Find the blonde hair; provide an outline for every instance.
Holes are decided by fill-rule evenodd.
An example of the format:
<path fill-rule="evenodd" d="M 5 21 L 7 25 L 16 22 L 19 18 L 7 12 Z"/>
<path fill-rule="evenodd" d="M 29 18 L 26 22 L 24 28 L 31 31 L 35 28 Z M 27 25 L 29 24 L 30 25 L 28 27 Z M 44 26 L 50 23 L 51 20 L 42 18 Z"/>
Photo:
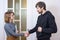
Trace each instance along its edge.
<path fill-rule="evenodd" d="M 9 12 L 10 11 L 6 12 L 5 11 L 4 20 L 7 24 L 8 23 L 10 22 L 11 16 L 10 18 L 11 13 L 13 13 L 14 16 L 14 12 Z"/>

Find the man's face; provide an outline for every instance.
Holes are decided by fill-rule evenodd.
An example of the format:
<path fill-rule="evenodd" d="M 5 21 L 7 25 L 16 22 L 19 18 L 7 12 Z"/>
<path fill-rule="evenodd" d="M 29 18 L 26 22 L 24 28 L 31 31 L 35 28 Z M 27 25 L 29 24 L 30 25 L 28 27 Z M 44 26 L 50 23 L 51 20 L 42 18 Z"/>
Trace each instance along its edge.
<path fill-rule="evenodd" d="M 37 11 L 39 14 L 42 13 L 42 7 L 41 9 L 38 5 L 37 7 Z"/>

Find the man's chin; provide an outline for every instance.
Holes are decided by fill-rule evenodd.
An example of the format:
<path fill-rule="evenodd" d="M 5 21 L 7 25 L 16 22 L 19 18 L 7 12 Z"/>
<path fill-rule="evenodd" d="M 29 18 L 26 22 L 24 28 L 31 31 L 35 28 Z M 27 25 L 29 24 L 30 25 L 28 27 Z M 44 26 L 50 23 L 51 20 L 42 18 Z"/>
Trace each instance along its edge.
<path fill-rule="evenodd" d="M 38 14 L 41 14 L 41 12 L 38 12 Z"/>

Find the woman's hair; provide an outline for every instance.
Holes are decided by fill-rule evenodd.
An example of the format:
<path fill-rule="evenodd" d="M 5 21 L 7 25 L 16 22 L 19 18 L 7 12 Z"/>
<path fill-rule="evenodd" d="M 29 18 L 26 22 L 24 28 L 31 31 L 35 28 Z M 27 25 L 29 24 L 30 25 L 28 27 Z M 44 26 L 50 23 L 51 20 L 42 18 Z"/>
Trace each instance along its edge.
<path fill-rule="evenodd" d="M 5 11 L 4 20 L 7 24 L 8 23 L 10 22 L 11 16 L 10 18 L 11 13 L 13 13 L 14 16 L 14 12 L 12 12 L 7 11 L 6 13 Z"/>

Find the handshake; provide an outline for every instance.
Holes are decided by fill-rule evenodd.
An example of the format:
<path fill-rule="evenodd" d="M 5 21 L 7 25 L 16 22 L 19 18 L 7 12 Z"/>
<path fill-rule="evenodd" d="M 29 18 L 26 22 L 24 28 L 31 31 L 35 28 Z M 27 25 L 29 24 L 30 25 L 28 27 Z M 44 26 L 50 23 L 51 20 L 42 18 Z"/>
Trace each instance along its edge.
<path fill-rule="evenodd" d="M 27 32 L 23 32 L 25 37 L 28 37 L 30 35 L 28 31 Z M 37 31 L 40 32 L 42 32 L 42 27 L 39 26 Z"/>
<path fill-rule="evenodd" d="M 26 37 L 28 37 L 30 35 L 29 32 L 25 32 L 24 35 Z"/>

